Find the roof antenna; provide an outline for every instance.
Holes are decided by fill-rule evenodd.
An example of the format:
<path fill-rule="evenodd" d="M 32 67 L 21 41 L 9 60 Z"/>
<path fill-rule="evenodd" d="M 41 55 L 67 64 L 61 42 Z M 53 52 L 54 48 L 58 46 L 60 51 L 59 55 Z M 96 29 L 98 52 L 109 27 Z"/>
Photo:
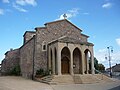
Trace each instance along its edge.
<path fill-rule="evenodd" d="M 67 17 L 67 15 L 65 14 L 63 14 L 64 19 L 68 18 Z"/>

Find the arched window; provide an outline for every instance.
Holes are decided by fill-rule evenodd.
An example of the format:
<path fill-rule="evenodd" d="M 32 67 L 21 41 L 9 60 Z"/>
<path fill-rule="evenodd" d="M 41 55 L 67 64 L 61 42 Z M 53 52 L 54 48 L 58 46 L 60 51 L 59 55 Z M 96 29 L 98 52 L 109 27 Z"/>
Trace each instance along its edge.
<path fill-rule="evenodd" d="M 45 41 L 43 41 L 42 46 L 42 51 L 46 51 L 47 49 L 47 45 Z"/>

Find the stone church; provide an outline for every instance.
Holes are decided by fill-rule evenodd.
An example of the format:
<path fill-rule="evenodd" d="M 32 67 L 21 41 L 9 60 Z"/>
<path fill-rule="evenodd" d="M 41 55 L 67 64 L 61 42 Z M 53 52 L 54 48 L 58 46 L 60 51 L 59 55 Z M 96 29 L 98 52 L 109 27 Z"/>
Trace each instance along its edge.
<path fill-rule="evenodd" d="M 94 74 L 94 57 L 93 46 L 95 45 L 89 42 L 88 41 L 89 36 L 86 35 L 82 33 L 82 30 L 76 26 L 66 19 L 62 19 L 64 20 L 61 20 L 50 22 L 43 24 L 46 26 L 42 27 L 37 27 L 36 26 L 35 31 L 26 31 L 24 35 L 23 36 L 24 40 L 23 44 L 20 48 L 8 51 L 5 54 L 5 58 L 2 62 L 2 68 L 1 72 L 5 73 L 9 71 L 12 67 L 17 64 L 20 65 L 21 71 L 21 75 L 26 78 L 31 78 L 35 76 L 36 75 L 36 71 L 40 69 L 49 70 L 51 70 L 51 74 L 54 75 L 63 75 L 67 74 L 71 75 L 78 74 Z"/>

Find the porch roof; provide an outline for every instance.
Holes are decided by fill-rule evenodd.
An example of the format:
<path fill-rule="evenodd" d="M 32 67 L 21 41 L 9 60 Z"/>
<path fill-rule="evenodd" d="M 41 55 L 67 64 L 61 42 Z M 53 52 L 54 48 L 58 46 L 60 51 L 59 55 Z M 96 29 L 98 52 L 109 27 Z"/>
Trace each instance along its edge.
<path fill-rule="evenodd" d="M 91 46 L 95 45 L 93 43 L 85 42 L 81 42 L 81 40 L 79 40 L 69 37 L 64 37 L 66 36 L 59 38 L 56 40 L 54 40 L 47 44 L 51 44 L 57 42 L 68 43 L 79 44 L 84 45 Z"/>

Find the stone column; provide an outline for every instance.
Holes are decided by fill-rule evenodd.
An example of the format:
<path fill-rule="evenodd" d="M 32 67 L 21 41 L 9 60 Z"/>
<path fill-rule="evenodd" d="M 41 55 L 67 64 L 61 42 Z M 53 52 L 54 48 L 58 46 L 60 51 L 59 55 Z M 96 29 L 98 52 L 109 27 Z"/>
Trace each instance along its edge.
<path fill-rule="evenodd" d="M 57 59 L 58 61 L 57 61 L 57 65 L 58 65 L 58 75 L 61 75 L 61 51 L 58 44 L 58 49 L 57 49 Z M 59 44 L 59 43 L 58 43 Z"/>
<path fill-rule="evenodd" d="M 94 67 L 94 57 L 93 48 L 91 54 L 92 55 L 91 58 L 91 66 L 92 74 L 95 74 Z"/>
<path fill-rule="evenodd" d="M 82 56 L 81 54 L 82 58 L 82 74 L 86 74 L 84 73 L 84 69 L 85 65 L 84 67 L 85 63 L 85 56 L 83 50 L 82 52 Z"/>
<path fill-rule="evenodd" d="M 53 70 L 52 68 L 53 71 L 53 74 L 55 74 L 55 53 L 53 48 L 52 51 L 53 55 L 52 53 L 53 57 L 52 62 L 53 65 L 52 66 Z"/>
<path fill-rule="evenodd" d="M 88 62 L 89 59 L 88 54 L 87 52 L 86 59 L 86 66 L 87 66 L 86 70 L 87 72 L 85 73 L 89 74 L 88 69 L 89 71 L 89 60 Z"/>
<path fill-rule="evenodd" d="M 51 69 L 51 52 L 50 54 L 51 50 L 50 52 L 50 46 L 49 49 L 48 56 L 49 54 L 48 59 L 48 68 Z"/>
<path fill-rule="evenodd" d="M 70 74 L 73 75 L 74 75 L 73 68 L 73 53 L 70 49 L 70 55 L 71 53 L 70 57 L 71 55 L 70 60 Z"/>

